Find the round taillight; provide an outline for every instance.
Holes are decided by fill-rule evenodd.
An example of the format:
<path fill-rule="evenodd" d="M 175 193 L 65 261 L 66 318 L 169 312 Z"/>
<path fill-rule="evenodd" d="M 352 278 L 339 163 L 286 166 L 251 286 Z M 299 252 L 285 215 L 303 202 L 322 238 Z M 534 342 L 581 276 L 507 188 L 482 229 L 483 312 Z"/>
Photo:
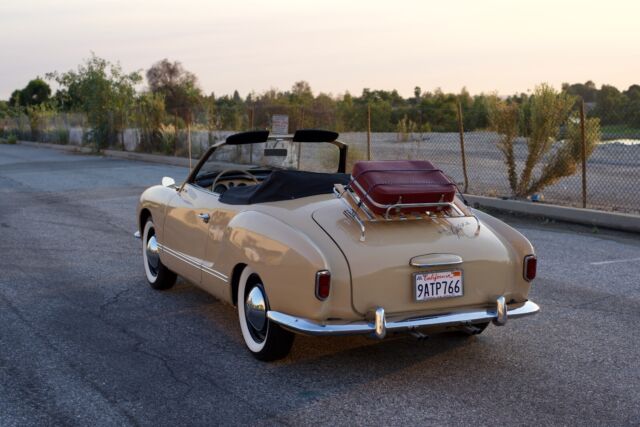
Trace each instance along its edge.
<path fill-rule="evenodd" d="M 321 270 L 316 273 L 315 288 L 315 293 L 316 297 L 320 300 L 325 300 L 329 296 L 331 284 L 331 273 L 327 270 Z"/>
<path fill-rule="evenodd" d="M 537 265 L 537 259 L 535 255 L 529 255 L 524 257 L 524 270 L 523 274 L 526 281 L 532 281 L 536 277 Z"/>

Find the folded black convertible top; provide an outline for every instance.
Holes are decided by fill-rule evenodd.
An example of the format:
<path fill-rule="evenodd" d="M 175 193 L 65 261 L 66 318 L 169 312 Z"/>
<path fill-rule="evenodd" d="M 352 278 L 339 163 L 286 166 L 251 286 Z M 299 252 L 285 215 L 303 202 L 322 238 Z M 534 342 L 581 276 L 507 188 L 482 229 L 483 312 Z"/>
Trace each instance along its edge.
<path fill-rule="evenodd" d="M 220 202 L 233 205 L 242 205 L 289 200 L 323 194 L 332 193 L 334 184 L 338 183 L 346 185 L 350 179 L 350 175 L 341 173 L 321 173 L 287 170 L 274 170 L 260 185 L 233 187 L 228 189 L 219 198 Z"/>

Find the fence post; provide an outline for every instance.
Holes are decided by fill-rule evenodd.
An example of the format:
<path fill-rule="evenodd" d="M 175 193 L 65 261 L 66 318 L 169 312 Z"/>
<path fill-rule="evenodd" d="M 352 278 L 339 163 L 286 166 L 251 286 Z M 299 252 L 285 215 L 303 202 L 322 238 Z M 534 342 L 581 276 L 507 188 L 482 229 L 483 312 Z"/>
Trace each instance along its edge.
<path fill-rule="evenodd" d="M 371 160 L 371 111 L 370 104 L 368 104 L 367 107 L 367 160 Z"/>
<path fill-rule="evenodd" d="M 192 153 L 191 138 L 190 123 L 191 119 L 187 124 L 187 137 L 188 149 L 189 163 L 189 167 L 191 173 L 192 167 Z"/>
<path fill-rule="evenodd" d="M 253 105 L 250 110 L 250 129 L 248 130 L 254 130 L 254 120 L 255 108 Z M 253 164 L 253 144 L 249 144 L 249 164 Z"/>
<path fill-rule="evenodd" d="M 121 112 L 121 130 L 120 132 L 122 140 L 122 151 L 126 151 L 125 138 L 125 133 L 126 127 L 125 123 L 126 121 L 124 112 Z"/>
<path fill-rule="evenodd" d="M 581 149 L 582 171 L 582 207 L 586 209 L 587 201 L 587 192 L 586 161 L 586 149 L 585 126 L 584 101 L 583 99 L 580 104 L 580 119 L 581 141 Z"/>
<path fill-rule="evenodd" d="M 177 109 L 175 110 L 174 121 L 175 134 L 174 145 L 174 151 L 173 155 L 177 157 L 178 141 L 179 134 L 178 131 L 178 114 Z"/>
<path fill-rule="evenodd" d="M 302 154 L 302 146 L 301 142 L 298 142 L 297 164 L 297 168 L 299 171 L 300 167 L 301 160 Z M 301 114 L 300 125 L 300 129 L 304 129 L 304 112 L 305 114 L 304 106 L 301 106 Z"/>
<path fill-rule="evenodd" d="M 465 151 L 464 136 L 464 131 L 462 113 L 462 109 L 460 101 L 458 99 L 457 104 L 457 111 L 459 132 L 462 164 L 464 181 L 463 193 L 467 193 L 468 189 L 468 179 L 466 161 Z"/>

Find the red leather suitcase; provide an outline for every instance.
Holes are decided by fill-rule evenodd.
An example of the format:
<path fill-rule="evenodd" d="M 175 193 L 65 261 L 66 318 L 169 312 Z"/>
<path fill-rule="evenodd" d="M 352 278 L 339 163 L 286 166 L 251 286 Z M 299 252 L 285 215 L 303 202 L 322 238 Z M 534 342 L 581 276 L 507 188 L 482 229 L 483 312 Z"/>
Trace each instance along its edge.
<path fill-rule="evenodd" d="M 406 205 L 432 203 L 447 203 L 453 201 L 456 189 L 456 185 L 447 178 L 441 170 L 435 168 L 433 164 L 427 161 L 399 160 L 397 161 L 360 161 L 355 163 L 352 172 L 352 180 L 349 185 L 371 210 L 376 213 L 382 215 L 386 213 L 389 206 L 399 204 Z M 406 212 L 413 212 L 438 211 L 442 210 L 443 206 L 402 206 L 399 211 Z M 395 208 L 391 213 L 398 212 Z"/>

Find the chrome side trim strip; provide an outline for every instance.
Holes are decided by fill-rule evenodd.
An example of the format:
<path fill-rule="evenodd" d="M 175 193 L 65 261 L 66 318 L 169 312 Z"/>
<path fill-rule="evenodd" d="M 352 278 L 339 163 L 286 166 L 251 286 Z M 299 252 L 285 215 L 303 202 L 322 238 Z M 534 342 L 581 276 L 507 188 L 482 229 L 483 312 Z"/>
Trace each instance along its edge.
<path fill-rule="evenodd" d="M 203 264 L 199 259 L 192 257 L 188 255 L 172 249 L 164 245 L 158 243 L 158 246 L 162 251 L 191 266 L 199 269 L 203 272 L 208 274 L 221 280 L 228 283 L 228 276 Z"/>
<path fill-rule="evenodd" d="M 335 322 L 320 323 L 312 320 L 297 317 L 274 311 L 268 311 L 267 315 L 270 320 L 294 332 L 311 335 L 325 336 L 338 335 L 370 334 L 382 338 L 385 332 L 395 332 L 410 331 L 420 328 L 434 326 L 454 326 L 492 321 L 498 318 L 498 303 L 495 309 L 473 310 L 460 311 L 407 319 L 398 318 L 384 319 L 384 311 L 380 312 L 376 309 L 376 316 L 374 321 L 357 321 L 341 323 Z M 534 314 L 540 311 L 540 307 L 532 301 L 528 301 L 520 305 L 516 305 L 512 308 L 505 306 L 509 318 L 516 318 Z"/>

